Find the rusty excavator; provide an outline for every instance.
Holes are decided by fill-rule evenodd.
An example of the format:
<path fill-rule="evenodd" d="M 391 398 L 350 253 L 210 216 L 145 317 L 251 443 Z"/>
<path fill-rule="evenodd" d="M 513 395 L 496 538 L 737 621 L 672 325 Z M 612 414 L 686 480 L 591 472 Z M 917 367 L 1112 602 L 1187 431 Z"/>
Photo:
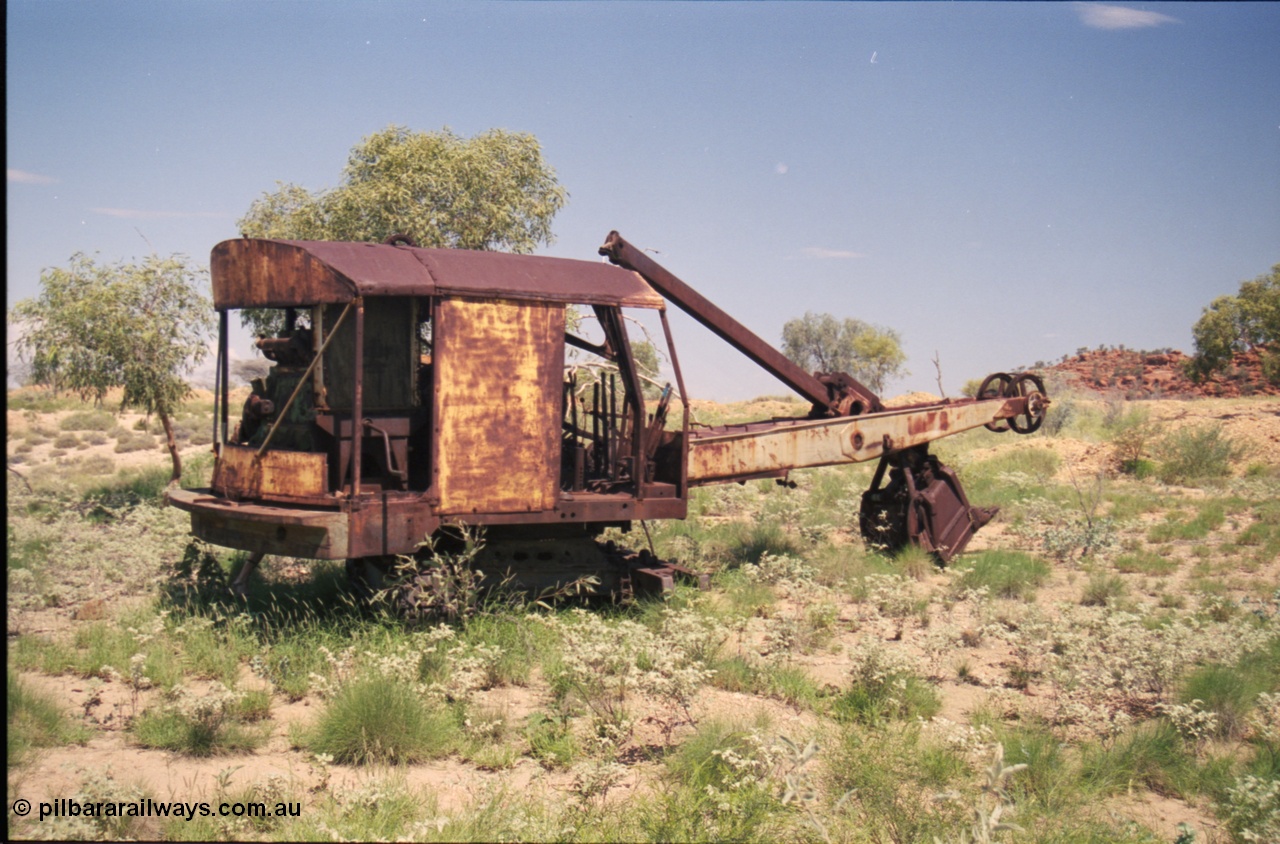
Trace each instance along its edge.
<path fill-rule="evenodd" d="M 423 541 L 473 527 L 485 530 L 484 571 L 508 571 L 518 586 L 534 591 L 590 573 L 610 592 L 665 591 L 688 569 L 647 552 L 627 553 L 597 539 L 606 528 L 686 516 L 692 487 L 786 476 L 795 469 L 877 460 L 874 480 L 862 496 L 858 528 L 868 541 L 892 550 L 913 543 L 948 563 L 996 511 L 971 505 L 956 474 L 929 453 L 929 442 L 978 427 L 1027 434 L 1039 429 L 1049 401 L 1042 380 L 1032 373 L 993 373 L 974 397 L 887 409 L 873 392 L 846 373 L 808 373 L 614 231 L 599 250 L 609 263 L 478 251 L 418 248 L 402 234 L 374 243 L 234 239 L 217 244 L 211 255 L 213 298 L 220 322 L 213 434 L 216 459 L 209 489 L 170 489 L 167 501 L 191 514 L 193 534 L 209 543 L 250 552 L 232 587 L 243 593 L 249 575 L 265 554 L 344 561 L 356 587 L 374 588 L 402 555 L 427 555 Z M 719 426 L 694 425 L 667 317 L 667 303 L 673 303 L 812 404 L 807 416 Z M 266 377 L 254 380 L 237 425 L 231 426 L 228 320 L 231 310 L 277 309 L 283 328 L 256 344 L 272 365 Z M 623 311 L 633 308 L 657 312 L 674 381 L 647 397 Z M 679 419 L 667 419 L 673 394 L 682 409 Z"/>

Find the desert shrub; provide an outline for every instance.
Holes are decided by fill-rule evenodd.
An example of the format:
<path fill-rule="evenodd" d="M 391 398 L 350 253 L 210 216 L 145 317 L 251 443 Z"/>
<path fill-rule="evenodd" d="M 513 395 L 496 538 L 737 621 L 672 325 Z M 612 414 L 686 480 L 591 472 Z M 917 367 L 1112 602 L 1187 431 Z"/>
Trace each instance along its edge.
<path fill-rule="evenodd" d="M 706 721 L 666 758 L 666 772 L 676 781 L 704 792 L 708 786 L 722 790 L 741 778 L 744 768 L 752 768 L 757 775 L 767 774 L 776 756 L 771 750 L 768 734 L 761 726 L 745 727 L 720 719 Z"/>
<path fill-rule="evenodd" d="M 257 639 L 249 616 L 245 614 L 230 615 L 225 611 L 191 612 L 199 606 L 194 601 L 177 614 L 169 616 L 169 633 L 171 640 L 179 647 L 188 674 L 196 677 L 219 680 L 229 684 L 235 683 L 243 660 L 249 660 L 257 650 Z M 241 703 L 258 701 L 256 694 L 247 693 Z M 221 563 L 214 557 L 214 564 L 222 571 Z"/>
<path fill-rule="evenodd" d="M 145 819 L 122 812 L 110 814 L 100 811 L 90 815 L 51 817 L 40 824 L 39 835 L 50 840 L 118 841 L 147 839 L 153 837 Z M 83 806 L 89 804 L 113 806 L 132 803 L 136 805 L 149 796 L 140 787 L 119 782 L 108 772 L 91 775 L 68 799 Z"/>
<path fill-rule="evenodd" d="M 20 533 L 12 522 L 7 527 L 7 541 L 6 545 L 8 554 L 7 567 L 10 572 L 17 570 L 27 570 L 34 571 L 42 568 L 49 552 L 56 544 L 56 538 L 48 532 L 42 531 L 32 534 L 25 531 Z"/>
<path fill-rule="evenodd" d="M 133 434 L 127 432 L 115 441 L 115 453 L 122 455 L 136 451 L 146 451 L 156 447 L 156 438 L 150 434 L 144 433 Z"/>
<path fill-rule="evenodd" d="M 81 431 L 104 432 L 111 430 L 116 424 L 115 418 L 109 413 L 102 411 L 79 411 L 68 414 L 60 421 L 59 426 L 63 431 L 76 432 Z"/>
<path fill-rule="evenodd" d="M 569 618 L 563 616 L 547 619 L 560 633 L 561 645 L 556 658 L 544 668 L 558 706 L 566 709 L 579 704 L 587 708 L 598 749 L 608 756 L 628 741 L 635 724 L 631 709 L 639 693 L 661 703 L 661 710 L 650 717 L 663 728 L 668 743 L 676 727 L 694 724 L 691 708 L 698 690 L 713 676 L 704 659 L 712 659 L 724 634 L 716 623 L 689 610 L 673 610 L 664 614 L 658 631 L 626 618 L 610 623 L 595 614 L 575 610 Z"/>
<path fill-rule="evenodd" d="M 570 767 L 582 753 L 577 740 L 570 728 L 569 720 L 564 717 L 552 717 L 542 713 L 535 713 L 529 716 L 523 735 L 529 744 L 531 756 L 549 769 Z"/>
<path fill-rule="evenodd" d="M 1049 447 L 1039 446 L 1025 446 L 984 460 L 967 467 L 967 471 L 987 475 L 997 475 L 1012 472 L 1020 472 L 1039 478 L 1047 478 L 1053 476 L 1061 465 L 1061 457 Z"/>
<path fill-rule="evenodd" d="M 903 656 L 886 650 L 877 644 L 868 642 L 855 646 L 850 652 L 854 665 L 851 674 L 850 688 L 833 702 L 833 713 L 838 720 L 874 724 L 890 719 L 930 718 L 940 710 L 941 702 L 936 690 L 914 672 Z"/>
<path fill-rule="evenodd" d="M 83 493 L 82 500 L 96 506 L 98 513 L 134 507 L 145 504 L 161 504 L 172 472 L 167 468 L 156 466 L 137 471 L 125 472 L 113 479 L 92 485 Z"/>
<path fill-rule="evenodd" d="M 430 542 L 419 556 L 398 555 L 396 563 L 389 573 L 384 587 L 375 590 L 375 601 L 394 608 L 408 619 L 418 622 L 439 619 L 467 619 L 479 612 L 485 603 L 484 575 L 475 563 L 484 546 L 483 536 L 467 534 L 461 549 L 444 548 L 445 543 Z"/>
<path fill-rule="evenodd" d="M 1236 538 L 1237 544 L 1257 549 L 1256 555 L 1259 560 L 1273 560 L 1280 557 L 1280 502 L 1273 501 L 1257 505 L 1253 510 L 1253 514 L 1257 520 L 1248 526 Z"/>
<path fill-rule="evenodd" d="M 1227 790 L 1225 798 L 1216 805 L 1218 814 L 1225 824 L 1233 842 L 1244 844 L 1255 844 L 1259 842 L 1280 841 L 1280 778 L 1262 778 L 1247 774 L 1237 779 Z"/>
<path fill-rule="evenodd" d="M 98 476 L 112 474 L 115 470 L 115 464 L 113 460 L 105 455 L 92 455 L 82 460 L 77 467 L 78 471 L 87 475 L 96 475 Z"/>
<path fill-rule="evenodd" d="M 498 654 L 493 669 L 497 684 L 524 686 L 530 682 L 532 670 L 539 658 L 552 644 L 554 639 L 545 626 L 531 621 L 528 616 L 502 612 L 479 614 L 467 620 L 462 636 L 467 642 L 486 646 L 497 650 Z"/>
<path fill-rule="evenodd" d="M 1108 552 L 1118 541 L 1115 519 L 1111 516 L 1099 515 L 1101 495 L 1099 490 L 1081 494 L 1078 501 L 1071 506 L 1064 506 L 1051 499 L 1037 496 L 1027 499 L 1022 506 L 1024 516 L 1011 527 L 1011 533 L 1037 541 L 1046 553 L 1059 560 L 1065 560 L 1078 555 L 1081 559 Z"/>
<path fill-rule="evenodd" d="M 53 448 L 62 450 L 77 448 L 80 444 L 80 439 L 75 433 L 65 432 L 58 435 L 53 443 Z"/>
<path fill-rule="evenodd" d="M 873 729 L 857 726 L 845 726 L 824 755 L 830 792 L 840 795 L 848 793 L 849 813 L 859 818 L 863 841 L 909 842 L 941 840 L 963 826 L 968 813 L 957 801 L 921 799 L 921 792 L 937 793 L 955 782 L 939 782 L 935 774 L 940 770 L 964 771 L 964 767 L 940 766 L 925 753 L 932 743 L 923 738 L 918 722 Z"/>
<path fill-rule="evenodd" d="M 40 669 L 53 673 L 71 672 L 86 677 L 112 678 L 129 675 L 131 658 L 139 651 L 135 633 L 128 630 L 129 622 L 95 622 L 75 629 L 70 648 L 61 647 L 56 643 L 46 643 L 41 656 Z M 150 671 L 146 672 L 158 683 L 176 678 L 177 674 L 167 670 L 163 672 Z M 156 678 L 159 673 L 164 673 L 163 680 Z M 157 662 L 151 667 L 159 667 Z"/>
<path fill-rule="evenodd" d="M 1067 397 L 1052 402 L 1046 411 L 1041 430 L 1045 436 L 1053 437 L 1060 436 L 1077 415 L 1077 403 L 1073 398 Z"/>
<path fill-rule="evenodd" d="M 258 688 L 242 692 L 239 698 L 232 707 L 231 713 L 234 718 L 247 723 L 256 723 L 269 717 L 271 704 L 271 693 L 265 689 Z"/>
<path fill-rule="evenodd" d="M 745 618 L 769 614 L 769 610 L 777 601 L 777 596 L 769 584 L 760 580 L 747 577 L 741 568 L 716 574 L 715 581 L 716 586 L 724 590 L 725 611 L 730 617 Z"/>
<path fill-rule="evenodd" d="M 1090 577 L 1083 590 L 1080 603 L 1085 606 L 1106 606 L 1113 605 L 1116 600 L 1126 594 L 1127 588 L 1123 580 L 1115 575 L 1096 574 Z"/>
<path fill-rule="evenodd" d="M 243 694 L 232 691 L 220 683 L 214 683 L 210 690 L 200 695 L 180 687 L 176 692 L 173 700 L 161 707 L 144 711 L 133 724 L 134 739 L 143 746 L 171 750 L 191 756 L 208 756 L 252 749 L 266 739 L 263 730 L 247 727 L 238 716 Z"/>
<path fill-rule="evenodd" d="M 1115 560 L 1113 565 L 1117 571 L 1124 573 L 1137 573 L 1147 575 L 1169 575 L 1178 569 L 1178 563 L 1176 559 L 1149 551 L 1144 550 L 1120 555 Z"/>
<path fill-rule="evenodd" d="M 1036 588 L 1045 582 L 1050 573 L 1049 567 L 1044 561 L 1023 552 L 1000 550 L 987 550 L 968 556 L 958 570 L 960 577 L 956 585 L 959 590 L 986 588 L 993 595 L 1000 597 L 1026 599 L 1033 597 Z"/>
<path fill-rule="evenodd" d="M 457 746 L 461 732 L 455 715 L 442 705 L 429 702 L 416 692 L 412 686 L 396 678 L 375 674 L 370 674 L 342 685 L 326 706 L 303 743 L 313 752 L 328 755 L 340 764 L 409 763 L 445 756 Z"/>
<path fill-rule="evenodd" d="M 1188 678 L 1180 696 L 1184 702 L 1191 703 L 1213 715 L 1213 735 L 1237 738 L 1245 724 L 1245 716 L 1256 698 L 1256 692 L 1234 667 L 1222 665 L 1207 665 L 1196 669 Z"/>
<path fill-rule="evenodd" d="M 1121 471 L 1142 478 L 1154 467 L 1146 458 L 1149 447 L 1159 430 L 1157 425 L 1149 420 L 1149 415 L 1144 408 L 1134 408 L 1121 416 L 1109 427 L 1113 453 Z"/>
<path fill-rule="evenodd" d="M 667 758 L 665 776 L 666 789 L 643 811 L 641 824 L 645 835 L 652 840 L 779 840 L 791 837 L 785 834 L 788 812 L 776 793 L 773 775 L 779 764 L 783 749 L 758 728 L 742 728 L 723 721 L 709 721 Z"/>
<path fill-rule="evenodd" d="M 32 749 L 74 743 L 83 743 L 87 738 L 86 731 L 74 723 L 51 696 L 32 690 L 11 671 L 7 671 L 7 693 L 6 697 L 7 723 L 6 735 L 8 768 L 22 764 Z"/>
<path fill-rule="evenodd" d="M 1224 478 L 1231 474 L 1233 463 L 1245 456 L 1247 449 L 1226 434 L 1220 425 L 1209 424 L 1196 427 L 1182 428 L 1163 437 L 1156 445 L 1156 452 L 1160 462 L 1158 473 L 1161 480 L 1171 484 L 1187 485 Z"/>
<path fill-rule="evenodd" d="M 963 466 L 962 474 L 969 500 L 1009 508 L 1015 514 L 1023 502 L 1031 498 L 1041 498 L 1050 494 L 1051 480 L 1061 464 L 1059 456 L 1049 448 L 1042 446 L 1024 446 Z"/>

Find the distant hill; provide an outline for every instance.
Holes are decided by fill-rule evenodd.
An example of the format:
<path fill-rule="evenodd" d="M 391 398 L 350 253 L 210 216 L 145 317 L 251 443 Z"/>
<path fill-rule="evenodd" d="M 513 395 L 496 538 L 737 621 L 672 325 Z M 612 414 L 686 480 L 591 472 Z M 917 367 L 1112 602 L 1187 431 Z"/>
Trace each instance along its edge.
<path fill-rule="evenodd" d="M 1179 351 L 1144 352 L 1130 350 L 1111 349 L 1083 352 L 1045 369 L 1047 373 L 1056 374 L 1076 389 L 1122 394 L 1129 399 L 1220 397 L 1225 398 L 1259 395 L 1280 395 L 1280 385 L 1269 383 L 1262 376 L 1259 355 L 1256 351 L 1237 354 L 1225 372 L 1195 383 L 1186 375 L 1186 365 L 1191 357 Z"/>

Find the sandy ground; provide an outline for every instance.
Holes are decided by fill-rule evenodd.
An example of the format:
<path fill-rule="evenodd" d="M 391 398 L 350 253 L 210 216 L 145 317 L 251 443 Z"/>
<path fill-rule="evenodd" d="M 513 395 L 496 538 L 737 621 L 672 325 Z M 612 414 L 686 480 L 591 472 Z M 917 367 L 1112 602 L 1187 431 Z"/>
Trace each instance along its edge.
<path fill-rule="evenodd" d="M 135 696 L 122 683 L 95 684 L 81 678 L 24 672 L 22 680 L 64 702 L 66 710 L 95 728 L 88 745 L 40 751 L 32 763 L 10 773 L 10 791 L 36 801 L 71 795 L 89 775 L 110 771 L 116 778 L 142 786 L 158 799 L 202 799 L 213 792 L 218 776 L 228 771 L 232 789 L 277 774 L 308 789 L 316 786 L 316 770 L 304 753 L 292 748 L 291 733 L 314 717 L 322 702 L 312 696 L 292 703 L 278 695 L 271 704 L 269 740 L 256 752 L 198 759 L 137 747 L 123 728 L 128 718 L 154 701 L 155 691 Z M 456 810 L 494 785 L 566 799 L 573 776 L 567 772 L 547 770 L 523 757 L 511 769 L 490 772 L 451 759 L 407 767 L 408 786 L 427 789 L 438 797 L 441 810 Z M 1280 399 L 1143 402 L 1162 429 L 1219 421 L 1230 435 L 1250 444 L 1250 460 L 1280 466 Z M 992 691 L 1000 688 L 1012 656 L 1005 646 L 987 643 L 962 654 L 969 667 L 966 682 L 949 675 L 941 678 L 942 718 L 961 724 L 976 710 L 990 705 Z M 850 663 L 844 653 L 863 637 L 876 636 L 889 643 L 896 639 L 891 624 L 861 625 L 857 605 L 847 602 L 840 605 L 840 632 L 831 646 L 795 659 L 818 683 L 846 683 Z M 1178 836 L 1178 824 L 1185 822 L 1207 833 L 1217 828 L 1208 809 L 1145 794 L 1111 801 L 1105 810 L 1146 825 L 1166 841 Z M 750 717 L 764 711 L 779 725 L 811 726 L 813 715 L 779 701 L 707 688 L 696 703 L 699 715 Z M 115 614 L 121 606 L 80 607 L 9 614 L 9 631 L 56 636 L 68 636 L 80 625 Z M 1090 475 L 1107 469 L 1111 456 L 1106 445 L 1066 439 L 1008 437 L 1009 441 L 972 454 L 974 458 L 1033 443 L 1058 450 L 1068 471 Z M 167 463 L 167 453 L 159 436 L 156 449 L 117 455 L 113 440 L 52 457 L 52 441 L 29 449 L 17 469 L 21 473 L 74 456 L 104 455 L 119 469 Z M 500 688 L 483 694 L 478 703 L 521 725 L 529 714 L 549 707 L 546 687 L 535 684 L 529 688 Z M 1077 601 L 1083 581 L 1078 571 L 1060 565 L 1036 599 L 1041 606 Z M 9 410 L 9 455 L 27 431 L 38 427 L 56 435 L 67 411 L 37 415 Z M 334 765 L 332 788 L 341 789 L 386 776 L 386 770 Z M 994 524 L 976 537 L 972 550 L 1006 544 L 1003 525 Z M 633 793 L 652 772 L 646 762 L 635 766 L 618 794 Z M 1240 577 L 1280 584 L 1280 562 Z M 639 745 L 661 743 L 657 726 L 642 725 L 636 737 Z M 794 412 L 794 404 L 763 402 L 763 416 Z M 131 431 L 141 414 L 125 413 L 117 421 Z M 1029 701 L 1046 692 L 1032 684 L 1023 693 Z M 207 445 L 184 448 L 184 456 L 210 451 Z M 928 394 L 913 394 L 898 403 L 929 401 Z M 260 683 L 245 669 L 242 688 Z M 1190 549 L 1177 546 L 1171 552 L 1189 561 Z M 1178 576 L 1185 580 L 1191 565 L 1183 565 Z"/>

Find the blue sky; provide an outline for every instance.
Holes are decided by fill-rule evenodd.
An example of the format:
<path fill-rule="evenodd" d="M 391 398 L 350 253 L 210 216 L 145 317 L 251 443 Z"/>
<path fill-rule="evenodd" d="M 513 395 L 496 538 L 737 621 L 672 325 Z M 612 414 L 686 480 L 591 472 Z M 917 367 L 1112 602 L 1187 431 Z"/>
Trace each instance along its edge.
<path fill-rule="evenodd" d="M 544 254 L 591 259 L 611 228 L 657 253 L 658 260 L 771 342 L 778 342 L 783 322 L 812 309 L 892 327 L 902 334 L 911 372 L 886 392 L 935 388 L 935 351 L 950 394 L 969 378 L 1102 344 L 1191 349 L 1190 328 L 1206 303 L 1280 262 L 1280 4 L 770 3 L 75 2 L 12 0 L 7 4 L 7 303 L 37 294 L 40 271 L 82 251 L 108 261 L 183 252 L 204 265 L 214 244 L 237 234 L 235 221 L 278 180 L 318 189 L 337 184 L 348 151 L 361 137 L 392 124 L 473 134 L 494 127 L 534 133 L 570 196 Z M 673 318 L 680 359 L 693 396 L 733 400 L 786 389 L 688 319 Z"/>

